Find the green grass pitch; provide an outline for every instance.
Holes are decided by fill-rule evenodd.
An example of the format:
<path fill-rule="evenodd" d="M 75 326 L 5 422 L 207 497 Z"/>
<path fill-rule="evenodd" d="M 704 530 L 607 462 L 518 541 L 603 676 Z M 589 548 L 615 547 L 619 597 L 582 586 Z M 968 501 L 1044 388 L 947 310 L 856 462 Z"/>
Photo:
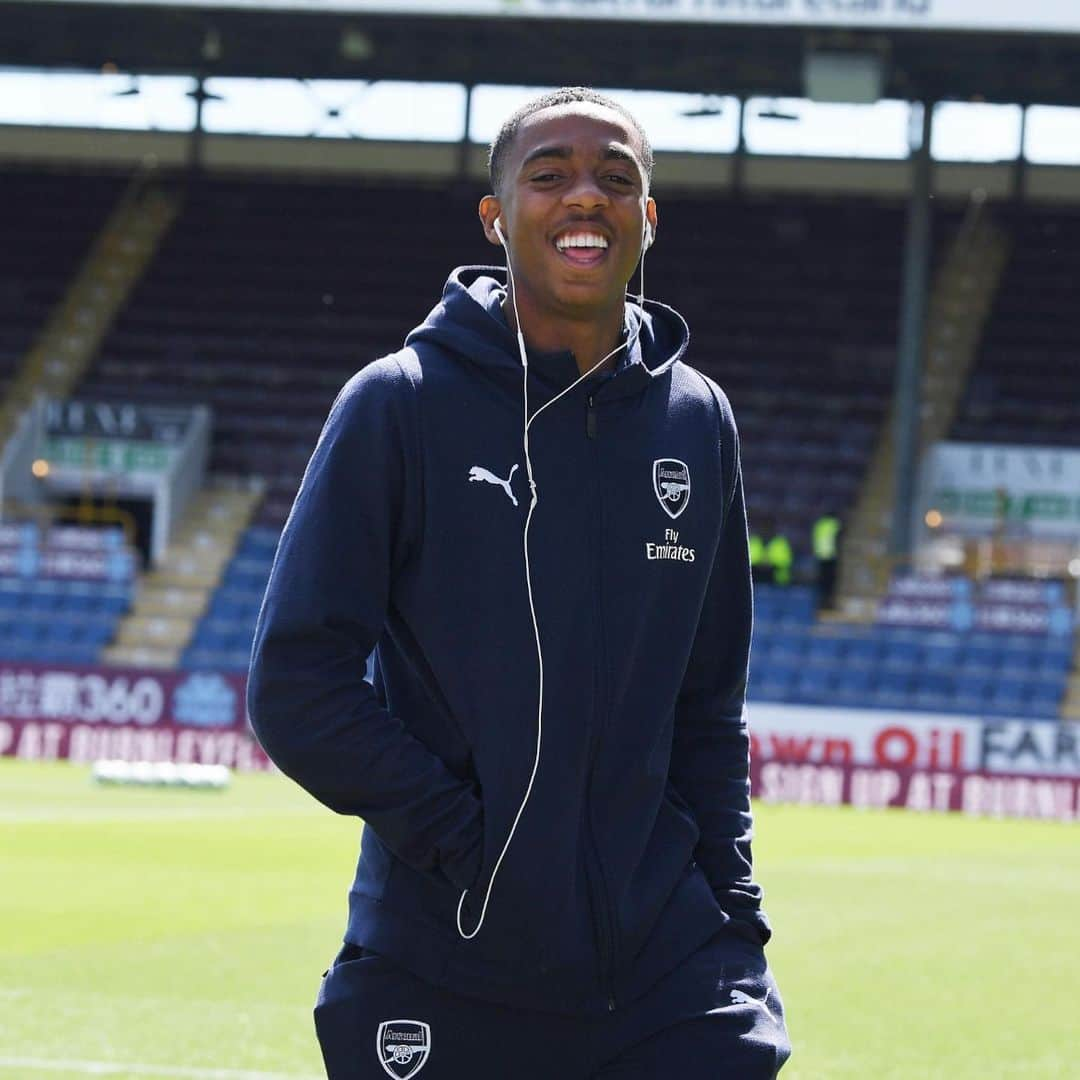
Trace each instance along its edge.
<path fill-rule="evenodd" d="M 201 1080 L 295 1080 L 322 1076 L 309 1015 L 316 986 L 338 943 L 359 835 L 357 822 L 335 817 L 278 775 L 240 776 L 226 793 L 95 788 L 85 767 L 0 762 L 0 1079 L 96 1076 Z M 785 1002 L 795 1053 L 784 1080 L 919 1080 L 923 1078 L 1080 1077 L 1080 825 L 1004 822 L 916 814 L 758 806 L 756 861 L 777 935 L 768 950 Z"/>

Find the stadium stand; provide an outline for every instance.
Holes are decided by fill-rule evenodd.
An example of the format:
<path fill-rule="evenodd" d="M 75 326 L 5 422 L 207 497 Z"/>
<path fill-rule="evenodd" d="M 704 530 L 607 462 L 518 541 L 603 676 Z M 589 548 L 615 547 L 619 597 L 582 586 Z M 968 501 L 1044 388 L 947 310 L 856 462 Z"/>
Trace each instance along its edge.
<path fill-rule="evenodd" d="M 210 472 L 263 477 L 268 486 L 258 523 L 280 530 L 332 399 L 348 377 L 372 358 L 399 347 L 405 330 L 420 320 L 440 294 L 447 270 L 457 262 L 482 261 L 491 256 L 475 223 L 475 197 L 461 201 L 460 212 L 448 211 L 446 191 L 420 188 L 407 191 L 358 185 L 207 180 L 189 190 L 183 214 L 105 342 L 97 360 L 76 392 L 84 396 L 122 394 L 126 399 L 209 403 L 216 417 Z M 408 215 L 372 210 L 386 204 L 400 208 L 407 197 Z"/>
<path fill-rule="evenodd" d="M 38 662 L 95 663 L 130 605 L 137 558 L 119 530 L 69 527 L 41 530 L 33 523 L 0 526 L 0 655 L 9 660 L 30 660 Z"/>
<path fill-rule="evenodd" d="M 214 593 L 206 614 L 199 622 L 181 661 L 182 667 L 244 671 L 248 666 L 255 623 L 278 540 L 278 530 L 262 526 L 253 526 L 244 533 L 234 556 L 226 568 L 220 585 Z"/>
<path fill-rule="evenodd" d="M 216 417 L 210 472 L 264 478 L 267 496 L 183 654 L 183 665 L 246 668 L 253 622 L 272 549 L 333 396 L 347 378 L 367 361 L 399 346 L 404 332 L 426 314 L 452 265 L 496 260 L 474 221 L 478 191 L 453 193 L 417 186 L 407 189 L 354 184 L 205 179 L 187 193 L 185 208 L 76 391 L 79 396 L 210 404 Z M 676 235 L 700 237 L 693 259 L 659 244 L 649 259 L 647 293 L 676 301 L 693 328 L 693 361 L 723 385 L 733 400 L 741 426 L 750 514 L 770 518 L 790 537 L 804 571 L 810 564 L 809 529 L 823 504 L 843 510 L 854 496 L 890 396 L 898 295 L 898 267 L 877 255 L 881 244 L 899 245 L 903 209 L 859 199 L 794 202 L 783 198 L 728 203 L 675 196 L 665 199 L 665 223 Z M 408 214 L 372 214 L 371 206 L 402 206 L 407 199 Z"/>
<path fill-rule="evenodd" d="M 815 622 L 813 593 L 803 586 L 786 589 L 765 586 L 756 591 L 754 644 L 752 652 L 750 694 L 752 700 L 808 704 L 828 704 L 871 709 L 895 709 L 1057 719 L 1072 662 L 1074 637 L 1071 615 L 1063 604 L 1045 604 L 1045 626 L 1017 632 L 978 629 L 984 613 L 988 622 L 1023 625 L 1034 604 L 995 602 L 979 605 L 960 595 L 954 600 L 908 607 L 910 625 L 886 621 L 899 609 L 890 592 L 874 625 Z M 971 585 L 962 579 L 952 582 L 936 579 L 946 585 Z M 955 628 L 939 628 L 942 621 L 955 623 Z"/>
<path fill-rule="evenodd" d="M 65 616 L 43 638 L 35 623 L 5 617 L 11 655 L 50 655 L 131 661 L 156 627 L 162 638 L 155 662 L 187 668 L 243 671 L 277 538 L 329 405 L 343 382 L 369 359 L 395 348 L 438 295 L 448 267 L 495 260 L 473 221 L 477 192 L 351 183 L 205 178 L 186 192 L 183 210 L 76 390 L 77 396 L 210 404 L 215 420 L 210 469 L 212 478 L 261 477 L 267 491 L 258 510 L 197 582 L 209 599 L 185 604 L 183 631 L 155 595 L 145 617 L 130 613 L 131 593 L 111 596 L 108 617 L 69 634 Z M 726 388 L 739 418 L 750 520 L 770 520 L 796 547 L 796 579 L 811 572 L 810 525 L 824 506 L 843 514 L 854 502 L 889 405 L 898 314 L 899 267 L 878 252 L 899 247 L 905 218 L 901 206 L 867 199 L 764 197 L 730 202 L 671 195 L 664 202 L 664 227 L 699 240 L 691 256 L 658 244 L 647 265 L 647 295 L 674 301 L 693 328 L 693 362 Z M 1057 715 L 1071 661 L 1073 636 L 991 633 L 970 627 L 934 628 L 818 622 L 811 589 L 759 587 L 751 685 L 753 700 L 986 713 Z M 1010 373 L 1017 367 L 1008 284 L 982 359 L 998 357 Z M 61 604 L 57 585 L 3 584 L 4 612 Z M 1035 250 L 1048 228 L 1068 230 L 1069 215 L 1054 212 L 1022 219 Z M 171 594 L 186 585 L 174 573 L 158 584 Z M 373 214 L 371 208 L 406 204 L 409 213 Z M 979 377 L 974 378 L 967 402 L 980 401 Z M 940 214 L 945 239 L 956 219 Z M 1002 386 L 995 381 L 989 395 L 999 402 Z M 1057 330 L 1064 351 L 1074 339 Z"/>
<path fill-rule="evenodd" d="M 1080 371 L 1075 360 L 1080 351 L 1080 317 L 1075 298 L 1075 284 L 1080 278 L 1080 214 L 1073 207 L 1029 208 L 1012 216 L 1013 250 L 996 305 L 950 437 L 958 441 L 1046 445 L 1076 445 L 1080 408 Z"/>
<path fill-rule="evenodd" d="M 80 262 L 123 189 L 124 181 L 114 175 L 87 173 L 74 177 L 65 171 L 55 173 L 6 167 L 0 174 L 0 298 L 0 394 L 5 392 L 31 343 L 63 296 Z"/>
<path fill-rule="evenodd" d="M 477 192 L 456 196 L 419 186 L 408 190 L 333 184 L 306 185 L 207 180 L 191 191 L 183 215 L 107 340 L 78 394 L 209 402 L 216 411 L 212 471 L 265 476 L 269 488 L 258 523 L 280 529 L 334 392 L 365 361 L 399 346 L 404 332 L 423 317 L 452 265 L 493 260 L 474 220 Z M 724 203 L 668 197 L 664 221 L 674 234 L 700 236 L 700 246 L 688 261 L 684 249 L 650 255 L 648 293 L 677 301 L 694 332 L 694 361 L 730 391 L 743 433 L 751 512 L 770 514 L 807 559 L 810 522 L 824 504 L 844 508 L 853 497 L 889 396 L 898 293 L 897 266 L 876 256 L 881 244 L 899 245 L 903 211 L 867 201 Z M 400 205 L 407 198 L 409 214 L 372 215 L 371 205 Z"/>

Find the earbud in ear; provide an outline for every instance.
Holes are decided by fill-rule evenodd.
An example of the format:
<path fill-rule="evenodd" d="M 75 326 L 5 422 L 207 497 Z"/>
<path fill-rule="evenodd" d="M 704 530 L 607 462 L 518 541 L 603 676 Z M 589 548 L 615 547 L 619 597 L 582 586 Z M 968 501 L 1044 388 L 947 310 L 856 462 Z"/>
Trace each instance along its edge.
<path fill-rule="evenodd" d="M 642 250 L 644 251 L 651 247 L 654 241 L 654 233 L 651 223 L 646 222 L 643 238 Z"/>
<path fill-rule="evenodd" d="M 501 224 L 501 217 L 497 217 L 493 223 L 493 227 L 501 245 L 505 247 L 506 245 L 505 237 L 502 231 Z"/>

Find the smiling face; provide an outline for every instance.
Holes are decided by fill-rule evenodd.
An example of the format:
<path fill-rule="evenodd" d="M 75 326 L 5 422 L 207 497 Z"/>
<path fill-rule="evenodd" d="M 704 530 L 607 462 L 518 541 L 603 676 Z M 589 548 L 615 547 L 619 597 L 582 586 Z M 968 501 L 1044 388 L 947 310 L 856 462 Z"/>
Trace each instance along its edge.
<path fill-rule="evenodd" d="M 499 243 L 492 224 L 498 217 L 512 257 L 517 302 L 525 314 L 582 320 L 600 318 L 622 308 L 626 287 L 641 254 L 645 223 L 655 230 L 657 209 L 646 191 L 646 178 L 639 142 L 631 126 L 615 110 L 585 102 L 539 110 L 522 122 L 508 155 L 499 193 L 481 200 L 480 213 L 489 241 Z"/>

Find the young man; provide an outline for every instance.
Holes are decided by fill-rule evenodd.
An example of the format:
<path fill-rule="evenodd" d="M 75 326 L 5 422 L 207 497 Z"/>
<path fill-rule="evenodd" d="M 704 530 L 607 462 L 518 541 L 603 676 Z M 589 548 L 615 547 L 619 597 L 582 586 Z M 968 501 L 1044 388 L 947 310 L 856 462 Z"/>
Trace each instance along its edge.
<path fill-rule="evenodd" d="M 315 1022 L 330 1080 L 428 1076 L 433 1080 L 772 1079 L 790 1053 L 779 996 L 762 952 L 770 933 L 751 874 L 748 738 L 743 708 L 751 624 L 750 573 L 737 437 L 729 404 L 717 386 L 683 361 L 690 337 L 682 317 L 662 304 L 627 302 L 626 286 L 657 228 L 648 138 L 628 112 L 592 91 L 575 87 L 534 100 L 508 120 L 491 148 L 492 192 L 478 208 L 487 240 L 504 247 L 509 275 L 484 266 L 455 270 L 438 305 L 398 352 L 368 365 L 338 395 L 281 538 L 256 635 L 249 688 L 251 722 L 273 760 L 325 804 L 366 821 L 343 947 L 320 988 Z M 363 680 L 365 658 L 376 648 L 374 686 Z"/>

